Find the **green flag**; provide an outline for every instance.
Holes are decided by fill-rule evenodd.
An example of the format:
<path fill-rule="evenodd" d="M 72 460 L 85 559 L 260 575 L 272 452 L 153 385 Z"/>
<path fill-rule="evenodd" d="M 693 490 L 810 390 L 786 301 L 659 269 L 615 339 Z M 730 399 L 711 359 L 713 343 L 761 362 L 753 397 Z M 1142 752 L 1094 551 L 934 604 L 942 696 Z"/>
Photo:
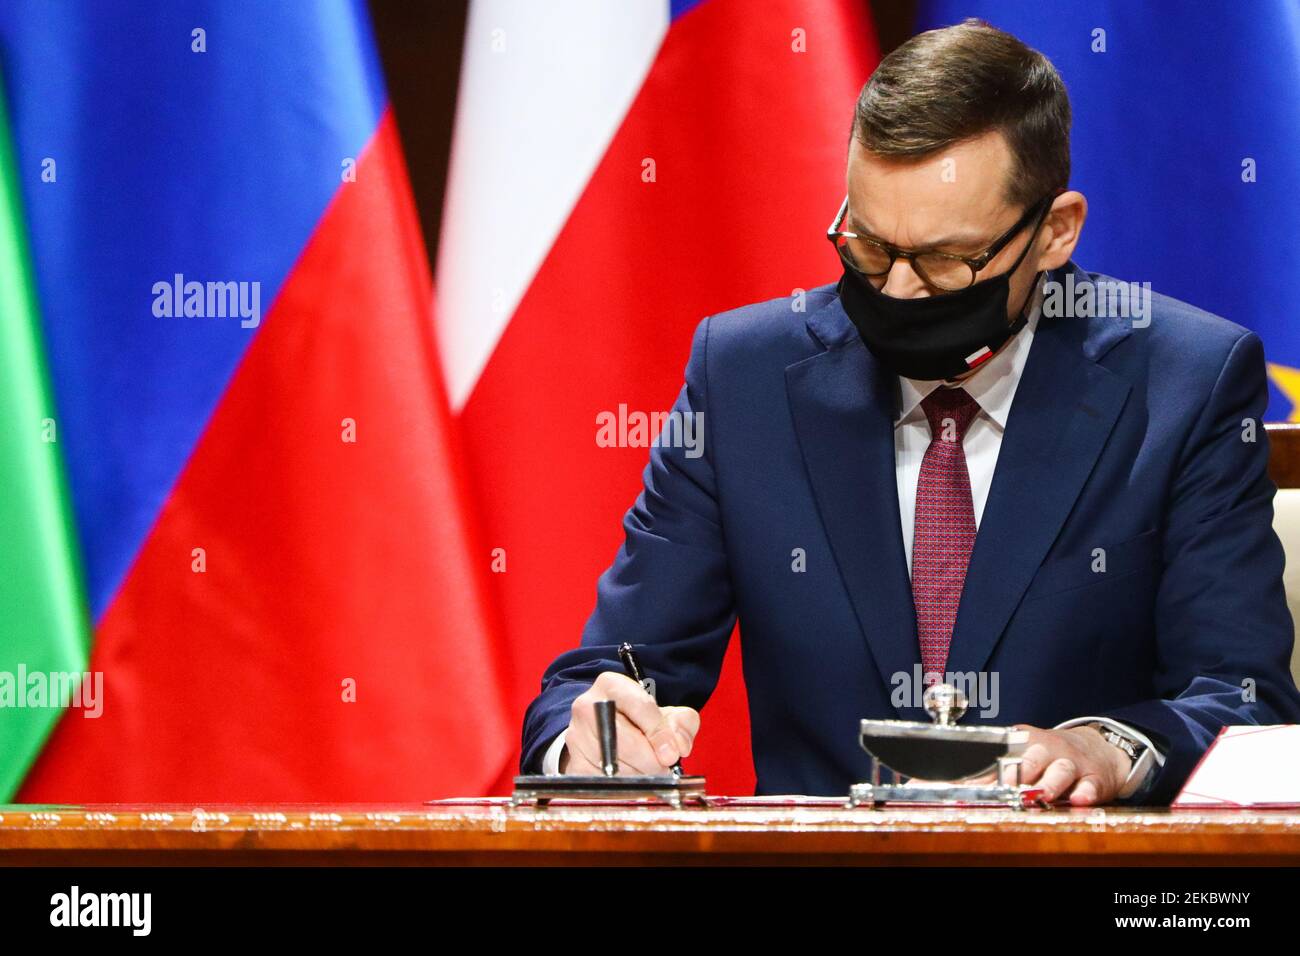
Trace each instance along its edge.
<path fill-rule="evenodd" d="M 0 87 L 0 801 L 11 800 L 62 712 L 64 676 L 84 672 L 89 655 L 90 633 L 69 501 L 64 481 L 57 420 L 45 367 L 34 285 L 25 242 L 16 164 L 3 91 Z"/>

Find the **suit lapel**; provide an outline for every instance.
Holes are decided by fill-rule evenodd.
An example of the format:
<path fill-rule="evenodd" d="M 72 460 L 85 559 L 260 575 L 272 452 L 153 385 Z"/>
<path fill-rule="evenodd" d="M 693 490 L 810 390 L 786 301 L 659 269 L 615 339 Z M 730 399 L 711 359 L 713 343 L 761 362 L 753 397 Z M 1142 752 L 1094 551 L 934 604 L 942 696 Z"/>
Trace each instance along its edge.
<path fill-rule="evenodd" d="M 1056 539 L 1095 464 L 1126 401 L 1131 386 L 1092 360 L 1128 333 L 1128 327 L 1115 321 L 1042 316 L 1009 414 L 993 478 L 966 577 L 946 669 L 956 673 L 982 670 L 1028 585 Z M 1076 287 L 1090 279 L 1076 268 Z"/>
<path fill-rule="evenodd" d="M 896 484 L 893 426 L 896 379 L 877 364 L 860 340 L 836 299 L 809 319 L 809 325 L 830 349 L 786 368 L 787 392 L 798 440 L 819 513 L 870 654 L 887 685 L 895 673 L 910 674 L 920 659 L 911 589 L 905 563 Z M 924 717 L 919 708 L 904 708 L 910 718 Z"/>

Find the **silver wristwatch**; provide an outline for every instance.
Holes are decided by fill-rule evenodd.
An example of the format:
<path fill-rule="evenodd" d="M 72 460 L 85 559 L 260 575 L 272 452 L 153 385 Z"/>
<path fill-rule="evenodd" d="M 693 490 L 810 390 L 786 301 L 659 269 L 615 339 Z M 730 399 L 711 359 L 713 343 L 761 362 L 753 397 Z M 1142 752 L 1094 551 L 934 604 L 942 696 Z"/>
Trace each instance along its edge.
<path fill-rule="evenodd" d="M 1153 768 L 1154 760 L 1154 752 L 1142 742 L 1111 727 L 1094 721 L 1087 725 L 1096 729 L 1109 744 L 1118 748 L 1131 758 L 1132 764 L 1130 772 L 1118 794 L 1120 798 L 1128 797 L 1138 790 Z"/>

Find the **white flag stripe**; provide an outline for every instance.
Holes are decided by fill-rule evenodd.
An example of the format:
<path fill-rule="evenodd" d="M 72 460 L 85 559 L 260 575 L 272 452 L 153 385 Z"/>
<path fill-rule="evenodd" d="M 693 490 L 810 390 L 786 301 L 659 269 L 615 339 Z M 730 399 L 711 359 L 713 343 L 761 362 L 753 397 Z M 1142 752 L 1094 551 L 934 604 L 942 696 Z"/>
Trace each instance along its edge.
<path fill-rule="evenodd" d="M 464 406 L 510 319 L 625 116 L 654 59 L 669 25 L 669 0 L 474 0 L 470 9 L 436 275 L 437 331 L 450 399 L 457 412 Z"/>

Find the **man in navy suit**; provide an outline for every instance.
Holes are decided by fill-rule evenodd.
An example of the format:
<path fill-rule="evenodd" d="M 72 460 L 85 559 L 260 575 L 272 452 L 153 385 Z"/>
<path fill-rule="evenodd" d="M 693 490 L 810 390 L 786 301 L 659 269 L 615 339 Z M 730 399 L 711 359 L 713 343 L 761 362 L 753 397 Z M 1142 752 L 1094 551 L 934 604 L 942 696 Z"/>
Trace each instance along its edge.
<path fill-rule="evenodd" d="M 970 22 L 915 37 L 883 61 L 859 96 L 849 145 L 846 198 L 828 234 L 844 273 L 837 284 L 708 318 L 698 326 L 673 418 L 702 426 L 703 444 L 682 444 L 668 428 L 652 450 L 642 493 L 625 518 L 626 541 L 599 583 L 597 605 L 577 647 L 551 664 L 523 723 L 524 772 L 600 773 L 593 701 L 613 698 L 618 708 L 618 752 L 627 772 L 659 773 L 689 752 L 738 616 L 759 793 L 845 794 L 870 771 L 856 734 L 861 717 L 926 720 L 920 690 L 941 679 L 978 690 L 964 721 L 1028 728 L 1024 779 L 1073 804 L 1169 802 L 1223 725 L 1300 722 L 1300 695 L 1288 670 L 1294 633 L 1282 586 L 1283 552 L 1274 530 L 1267 440 L 1260 421 L 1268 401 L 1262 344 L 1254 332 L 1138 286 L 1083 272 L 1070 261 L 1086 217 L 1085 196 L 1068 189 L 1070 104 L 1057 72 L 1042 55 L 986 24 Z M 634 644 L 655 694 L 622 675 L 616 647 Z"/>

